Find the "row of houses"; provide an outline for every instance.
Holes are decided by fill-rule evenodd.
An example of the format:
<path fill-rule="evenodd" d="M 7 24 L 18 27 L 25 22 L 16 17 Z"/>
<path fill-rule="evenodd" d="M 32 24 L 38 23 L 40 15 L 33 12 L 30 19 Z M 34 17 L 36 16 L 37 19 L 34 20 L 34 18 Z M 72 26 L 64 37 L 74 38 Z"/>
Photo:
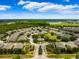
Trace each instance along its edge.
<path fill-rule="evenodd" d="M 69 41 L 70 42 L 57 42 L 55 43 L 56 47 L 61 48 L 66 48 L 67 46 L 71 48 L 77 48 L 79 46 L 73 42 Z"/>
<path fill-rule="evenodd" d="M 78 47 L 79 49 L 79 37 L 78 39 L 74 41 L 64 42 L 55 42 L 56 46 L 57 47 L 62 48 L 66 48 L 66 46 L 68 46 L 72 48 Z"/>
<path fill-rule="evenodd" d="M 63 30 L 65 30 L 73 32 L 79 33 L 79 27 L 63 27 Z"/>
<path fill-rule="evenodd" d="M 13 53 L 17 54 L 21 54 L 22 53 L 22 49 L 23 49 L 25 45 L 22 43 L 0 43 L 0 54 L 13 54 Z"/>
<path fill-rule="evenodd" d="M 17 48 L 22 49 L 24 45 L 24 43 L 6 43 L 0 42 L 0 49 L 12 49 L 13 47 L 13 49 Z"/>

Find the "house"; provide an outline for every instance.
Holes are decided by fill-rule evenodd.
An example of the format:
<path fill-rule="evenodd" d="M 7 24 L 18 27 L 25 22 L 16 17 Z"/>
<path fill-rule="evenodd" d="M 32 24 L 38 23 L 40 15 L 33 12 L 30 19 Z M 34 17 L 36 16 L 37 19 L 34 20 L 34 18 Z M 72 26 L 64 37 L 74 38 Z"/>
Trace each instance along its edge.
<path fill-rule="evenodd" d="M 4 43 L 4 47 L 3 45 L 2 49 L 12 49 L 14 44 L 15 43 Z"/>
<path fill-rule="evenodd" d="M 5 46 L 1 47 L 2 54 L 12 54 L 13 51 L 12 50 L 14 43 L 4 43 L 4 45 Z"/>
<path fill-rule="evenodd" d="M 22 49 L 24 46 L 24 44 L 22 43 L 15 43 L 13 49 L 14 49 L 18 48 L 16 49 Z"/>
<path fill-rule="evenodd" d="M 55 43 L 56 47 L 61 48 L 66 48 L 65 44 L 66 46 L 66 43 L 64 42 L 57 42 Z"/>
<path fill-rule="evenodd" d="M 4 45 L 3 41 L 0 41 L 0 47 L 1 49 Z"/>
<path fill-rule="evenodd" d="M 79 46 L 79 38 L 76 38 L 78 39 L 73 42 L 78 46 Z"/>
<path fill-rule="evenodd" d="M 24 44 L 20 43 L 15 43 L 13 49 L 13 53 L 15 54 L 19 54 L 23 53 L 23 50 L 22 49 L 24 48 Z"/>
<path fill-rule="evenodd" d="M 66 46 L 69 47 L 74 48 L 78 46 L 73 42 L 70 41 L 66 43 Z"/>

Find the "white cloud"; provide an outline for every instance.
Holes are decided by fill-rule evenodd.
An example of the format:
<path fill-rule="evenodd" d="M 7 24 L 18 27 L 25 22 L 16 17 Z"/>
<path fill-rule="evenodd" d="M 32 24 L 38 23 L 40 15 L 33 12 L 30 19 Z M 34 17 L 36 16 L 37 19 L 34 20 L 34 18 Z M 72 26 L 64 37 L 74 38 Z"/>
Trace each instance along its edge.
<path fill-rule="evenodd" d="M 25 1 L 21 0 L 18 2 L 18 5 L 22 5 L 26 3 Z"/>
<path fill-rule="evenodd" d="M 44 8 L 39 8 L 38 11 L 40 12 L 44 12 L 52 11 L 56 10 L 54 11 L 61 9 L 62 5 L 50 4 L 49 5 L 42 7 Z"/>
<path fill-rule="evenodd" d="M 72 12 L 72 13 L 78 13 L 78 11 L 72 11 L 72 9 L 79 8 L 79 5 L 62 5 L 62 4 L 54 4 L 54 3 L 49 3 L 49 2 L 32 2 L 32 1 L 24 1 L 24 3 L 22 3 L 22 4 L 25 4 L 23 5 L 23 9 L 28 9 L 28 10 L 37 11 L 37 12 L 52 12 L 53 11 L 53 12 L 59 12 L 59 13 L 68 12 L 69 13 L 69 12 L 71 13 Z M 23 0 L 20 0 L 20 2 L 22 2 Z M 69 1 L 69 0 L 68 0 Z M 21 3 L 20 4 L 21 4 Z"/>
<path fill-rule="evenodd" d="M 31 10 L 34 9 L 43 7 L 49 4 L 45 2 L 40 3 L 38 2 L 30 2 L 30 3 L 23 6 L 23 8 Z"/>
<path fill-rule="evenodd" d="M 62 13 L 60 10 L 61 13 L 66 14 L 77 14 L 75 15 L 79 14 L 79 11 L 68 10 L 64 10 Z"/>
<path fill-rule="evenodd" d="M 29 3 L 30 3 L 30 1 L 26 1 L 20 0 L 18 3 L 18 5 L 23 5 Z"/>
<path fill-rule="evenodd" d="M 0 10 L 6 10 L 11 8 L 11 6 L 1 5 L 0 6 Z"/>
<path fill-rule="evenodd" d="M 67 5 L 65 6 L 56 4 L 52 4 L 50 5 L 44 6 L 43 8 L 39 8 L 38 11 L 42 12 L 51 11 L 58 11 L 69 10 L 74 8 L 79 7 L 78 5 Z"/>

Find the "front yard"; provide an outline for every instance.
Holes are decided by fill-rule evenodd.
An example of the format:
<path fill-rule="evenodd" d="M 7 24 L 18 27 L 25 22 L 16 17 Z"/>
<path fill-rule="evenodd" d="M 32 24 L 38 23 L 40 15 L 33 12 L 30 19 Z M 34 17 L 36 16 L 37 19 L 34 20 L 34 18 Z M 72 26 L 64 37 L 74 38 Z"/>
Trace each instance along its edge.
<path fill-rule="evenodd" d="M 47 57 L 52 58 L 62 58 L 67 59 L 71 59 L 76 57 L 76 54 L 47 54 Z"/>

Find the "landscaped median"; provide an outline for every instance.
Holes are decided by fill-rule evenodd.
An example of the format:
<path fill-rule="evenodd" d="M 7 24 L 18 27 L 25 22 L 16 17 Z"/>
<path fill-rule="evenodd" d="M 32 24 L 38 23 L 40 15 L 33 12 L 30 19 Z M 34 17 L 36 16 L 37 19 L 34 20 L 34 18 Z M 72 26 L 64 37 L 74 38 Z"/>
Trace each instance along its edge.
<path fill-rule="evenodd" d="M 34 51 L 30 51 L 29 53 L 25 54 L 25 58 L 30 58 L 34 57 L 35 53 L 35 48 Z"/>
<path fill-rule="evenodd" d="M 24 57 L 26 58 L 30 58 L 34 57 L 35 53 L 35 46 L 34 45 L 26 44 L 25 45 L 25 46 L 23 50 L 24 50 Z"/>

